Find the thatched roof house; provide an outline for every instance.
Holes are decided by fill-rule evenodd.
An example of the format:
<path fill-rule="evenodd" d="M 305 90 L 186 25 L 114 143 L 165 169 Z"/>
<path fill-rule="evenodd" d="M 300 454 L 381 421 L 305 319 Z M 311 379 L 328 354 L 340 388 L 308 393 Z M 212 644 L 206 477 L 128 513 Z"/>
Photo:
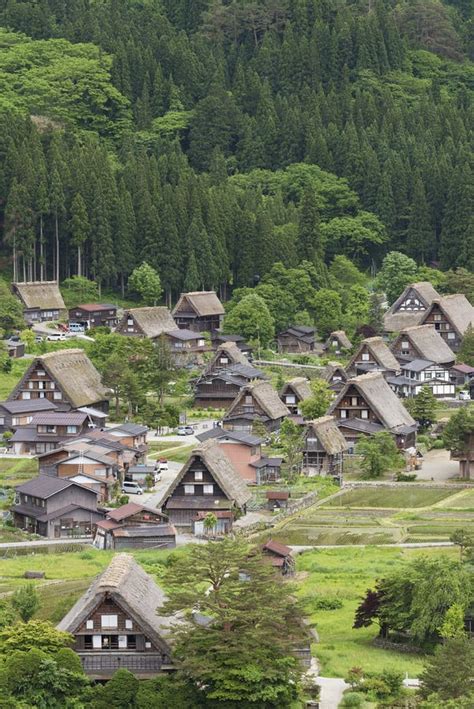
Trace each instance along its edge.
<path fill-rule="evenodd" d="M 400 365 L 395 357 L 382 337 L 373 337 L 362 340 L 357 350 L 351 359 L 346 369 L 350 373 L 369 371 L 376 369 L 392 372 L 396 372 L 400 370 Z"/>
<path fill-rule="evenodd" d="M 295 377 L 284 384 L 280 392 L 280 397 L 284 404 L 287 406 L 291 413 L 297 413 L 299 404 L 312 396 L 312 391 L 309 380 L 304 377 Z"/>
<path fill-rule="evenodd" d="M 155 338 L 164 333 L 167 333 L 176 329 L 176 324 L 168 308 L 163 306 L 156 306 L 152 307 L 146 307 L 127 309 L 119 323 L 116 331 L 123 335 L 136 336 Z"/>
<path fill-rule="evenodd" d="M 420 324 L 425 313 L 433 301 L 440 296 L 430 282 L 417 282 L 407 286 L 403 292 L 384 314 L 384 331 L 388 333 L 401 331 L 404 328 Z"/>
<path fill-rule="evenodd" d="M 59 289 L 57 281 L 43 281 L 41 282 L 17 282 L 12 284 L 14 293 L 18 296 L 24 307 L 24 311 L 25 319 L 31 322 L 37 322 L 45 320 L 56 320 L 66 315 L 67 311 L 65 304 Z"/>
<path fill-rule="evenodd" d="M 103 386 L 100 374 L 82 349 L 67 349 L 46 354 L 35 358 L 10 396 L 9 400 L 44 398 L 50 399 L 59 407 L 65 409 L 92 406 L 103 410 L 107 410 L 110 391 Z"/>
<path fill-rule="evenodd" d="M 391 346 L 392 353 L 401 361 L 404 362 L 416 359 L 421 359 L 444 365 L 451 366 L 455 360 L 455 355 L 446 342 L 432 325 L 418 325 L 403 329 Z"/>
<path fill-rule="evenodd" d="M 227 341 L 218 346 L 214 355 L 208 364 L 204 372 L 205 375 L 219 370 L 228 368 L 236 364 L 241 364 L 246 366 L 250 366 L 250 362 L 244 353 L 239 348 L 235 342 Z"/>
<path fill-rule="evenodd" d="M 343 350 L 349 350 L 352 348 L 352 344 L 346 334 L 344 330 L 339 330 L 337 331 L 333 331 L 329 336 L 325 344 L 325 349 L 328 350 L 338 351 Z"/>
<path fill-rule="evenodd" d="M 249 384 L 242 388 L 229 408 L 223 420 L 223 428 L 232 431 L 235 425 L 241 430 L 245 430 L 245 421 L 250 433 L 253 423 L 259 421 L 265 425 L 268 430 L 277 430 L 284 418 L 290 415 L 290 411 L 280 398 L 277 392 L 269 382 L 263 381 L 258 381 Z"/>
<path fill-rule="evenodd" d="M 94 579 L 92 583 L 57 626 L 58 630 L 71 633 L 75 639 L 74 651 L 80 656 L 85 672 L 95 679 L 108 679 L 118 668 L 129 669 L 139 678 L 148 678 L 164 671 L 174 669 L 171 657 L 170 631 L 176 618 L 159 614 L 166 600 L 164 592 L 133 558 L 130 554 L 121 553 L 114 556 L 108 567 Z M 102 620 L 107 617 L 107 624 Z"/>
<path fill-rule="evenodd" d="M 194 292 L 182 293 L 172 313 L 178 327 L 183 328 L 188 328 L 195 331 L 207 331 L 211 332 L 220 329 L 225 311 L 223 306 L 217 295 L 214 291 L 196 291 Z"/>
<path fill-rule="evenodd" d="M 322 373 L 322 378 L 328 383 L 330 388 L 334 391 L 340 391 L 344 383 L 347 381 L 348 377 L 346 370 L 343 365 L 337 362 L 329 362 L 324 369 Z"/>
<path fill-rule="evenodd" d="M 421 324 L 429 324 L 434 326 L 453 351 L 457 351 L 461 344 L 464 335 L 469 326 L 474 326 L 474 308 L 463 294 L 454 294 L 435 299 L 429 308 L 423 315 Z"/>
<path fill-rule="evenodd" d="M 344 454 L 349 448 L 348 443 L 338 427 L 336 420 L 333 416 L 324 416 L 307 423 L 304 434 L 303 453 L 303 468 L 306 473 L 324 475 L 341 476 L 343 471 L 343 462 Z"/>
<path fill-rule="evenodd" d="M 246 484 L 216 439 L 210 439 L 193 450 L 187 462 L 165 491 L 157 507 L 161 507 L 163 513 L 167 514 L 171 523 L 178 527 L 193 528 L 195 522 L 201 522 L 207 512 L 221 513 L 221 526 L 218 531 L 228 532 L 232 525 L 234 507 L 244 511 L 251 496 Z"/>
<path fill-rule="evenodd" d="M 311 421 L 307 422 L 307 431 L 309 435 L 317 438 L 326 454 L 331 455 L 335 455 L 343 452 L 347 450 L 348 446 L 347 442 L 337 426 L 336 420 L 333 416 L 327 415 Z"/>

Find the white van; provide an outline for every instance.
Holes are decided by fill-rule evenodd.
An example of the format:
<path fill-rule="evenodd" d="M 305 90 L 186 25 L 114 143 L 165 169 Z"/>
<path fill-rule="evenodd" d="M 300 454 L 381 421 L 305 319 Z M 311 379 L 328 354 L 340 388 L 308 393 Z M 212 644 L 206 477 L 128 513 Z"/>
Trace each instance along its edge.
<path fill-rule="evenodd" d="M 77 333 L 81 334 L 85 332 L 85 329 L 83 325 L 79 323 L 70 323 L 69 326 L 69 332 L 72 333 Z"/>
<path fill-rule="evenodd" d="M 139 484 L 135 482 L 131 481 L 124 481 L 122 485 L 122 492 L 126 494 L 134 494 L 141 495 L 143 494 L 143 490 Z"/>
<path fill-rule="evenodd" d="M 61 333 L 54 332 L 47 334 L 47 340 L 50 341 L 62 341 L 66 340 L 66 336 L 65 333 Z"/>

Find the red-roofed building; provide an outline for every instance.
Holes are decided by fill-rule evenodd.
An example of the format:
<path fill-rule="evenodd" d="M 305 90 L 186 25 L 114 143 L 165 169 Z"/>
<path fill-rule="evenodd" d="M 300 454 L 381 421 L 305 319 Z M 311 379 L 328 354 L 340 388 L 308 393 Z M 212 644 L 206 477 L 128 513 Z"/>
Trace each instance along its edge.
<path fill-rule="evenodd" d="M 449 372 L 451 381 L 457 386 L 463 386 L 469 383 L 474 376 L 474 367 L 463 363 L 459 363 L 452 366 Z"/>
<path fill-rule="evenodd" d="M 97 524 L 97 529 L 93 545 L 101 549 L 110 549 L 121 550 L 127 548 L 174 548 L 176 544 L 176 532 L 174 527 L 168 523 L 168 517 L 156 509 L 131 502 L 118 508 L 109 510 L 104 520 Z"/>
<path fill-rule="evenodd" d="M 69 323 L 75 323 L 83 325 L 85 329 L 102 326 L 111 327 L 115 327 L 118 321 L 117 316 L 117 309 L 116 305 L 91 303 L 79 305 L 69 310 Z"/>
<path fill-rule="evenodd" d="M 291 548 L 283 544 L 273 540 L 270 540 L 262 546 L 262 554 L 269 559 L 271 564 L 284 575 L 292 576 L 295 571 L 295 561 L 292 555 Z"/>

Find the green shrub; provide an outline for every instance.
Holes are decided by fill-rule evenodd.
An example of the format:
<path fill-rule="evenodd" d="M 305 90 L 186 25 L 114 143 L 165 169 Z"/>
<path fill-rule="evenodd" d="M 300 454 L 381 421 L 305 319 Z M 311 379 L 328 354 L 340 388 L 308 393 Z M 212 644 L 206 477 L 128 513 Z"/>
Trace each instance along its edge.
<path fill-rule="evenodd" d="M 316 598 L 311 604 L 314 609 L 321 610 L 335 610 L 341 608 L 343 604 L 342 600 L 338 598 L 324 597 Z"/>
<path fill-rule="evenodd" d="M 400 472 L 396 474 L 396 481 L 399 482 L 413 482 L 415 481 L 417 477 L 417 473 L 408 473 Z"/>
<path fill-rule="evenodd" d="M 437 438 L 432 442 L 432 446 L 430 446 L 434 449 L 443 449 L 445 448 L 445 444 L 443 439 L 441 438 Z"/>
<path fill-rule="evenodd" d="M 355 692 L 347 692 L 344 696 L 339 706 L 344 708 L 361 707 L 363 704 L 363 697 L 359 694 Z"/>

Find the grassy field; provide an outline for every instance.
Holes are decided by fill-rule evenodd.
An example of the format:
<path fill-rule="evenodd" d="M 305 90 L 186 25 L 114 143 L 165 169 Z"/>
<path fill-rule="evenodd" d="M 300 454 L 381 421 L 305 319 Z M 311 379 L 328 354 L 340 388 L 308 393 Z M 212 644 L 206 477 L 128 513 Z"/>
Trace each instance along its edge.
<path fill-rule="evenodd" d="M 372 645 L 372 641 L 377 635 L 377 626 L 355 630 L 352 627 L 355 609 L 368 588 L 373 587 L 375 580 L 399 565 L 419 555 L 446 555 L 456 557 L 459 552 L 453 548 L 414 550 L 387 548 L 373 548 L 351 549 L 319 550 L 304 553 L 297 557 L 297 594 L 310 621 L 319 634 L 320 642 L 314 646 L 314 652 L 321 664 L 321 671 L 324 676 L 345 676 L 351 667 L 360 665 L 364 670 L 379 672 L 386 668 L 406 673 L 411 677 L 417 676 L 423 665 L 423 656 L 383 650 Z M 340 608 L 333 610 L 319 610 L 316 604 L 322 599 L 338 599 L 342 604 Z"/>
<path fill-rule="evenodd" d="M 0 379 L 0 400 L 6 399 L 18 382 L 26 370 L 31 363 L 31 359 L 14 359 L 12 362 L 12 368 L 10 372 L 2 372 Z"/>
<path fill-rule="evenodd" d="M 29 458 L 0 458 L 0 487 L 5 488 L 11 488 L 34 477 L 38 474 L 38 460 Z"/>
<path fill-rule="evenodd" d="M 286 544 L 299 545 L 343 545 L 348 544 L 365 545 L 414 542 L 448 541 L 454 530 L 461 528 L 474 533 L 474 517 L 471 511 L 474 507 L 474 490 L 453 491 L 442 489 L 423 488 L 418 486 L 412 488 L 386 489 L 360 488 L 333 498 L 321 506 L 313 506 L 284 521 L 272 530 L 272 537 Z"/>

